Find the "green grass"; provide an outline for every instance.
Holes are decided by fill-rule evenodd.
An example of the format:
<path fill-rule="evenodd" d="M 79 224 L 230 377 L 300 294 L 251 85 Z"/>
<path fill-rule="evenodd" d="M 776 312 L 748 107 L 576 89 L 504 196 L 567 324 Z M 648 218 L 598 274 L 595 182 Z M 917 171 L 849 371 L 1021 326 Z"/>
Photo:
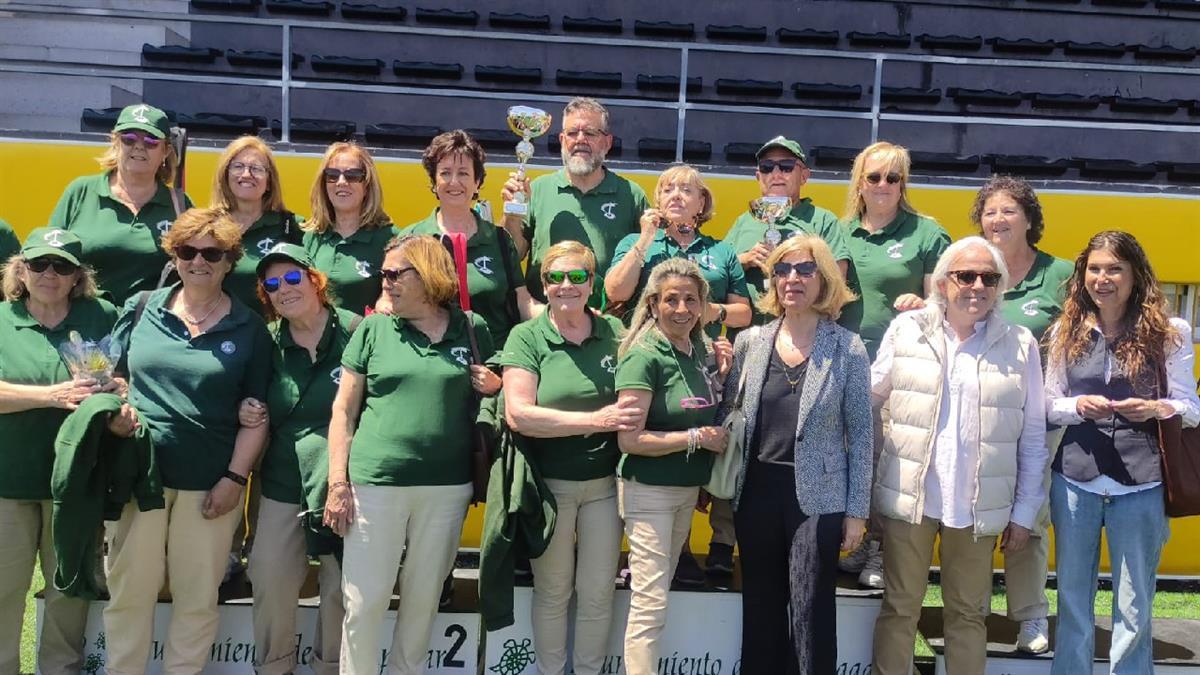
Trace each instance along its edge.
<path fill-rule="evenodd" d="M 26 607 L 25 618 L 22 630 L 20 657 L 21 668 L 19 672 L 23 675 L 34 674 L 36 637 L 35 631 L 36 619 L 36 610 L 34 602 L 34 593 L 40 591 L 44 584 L 40 570 L 35 570 L 29 593 L 26 599 Z"/>

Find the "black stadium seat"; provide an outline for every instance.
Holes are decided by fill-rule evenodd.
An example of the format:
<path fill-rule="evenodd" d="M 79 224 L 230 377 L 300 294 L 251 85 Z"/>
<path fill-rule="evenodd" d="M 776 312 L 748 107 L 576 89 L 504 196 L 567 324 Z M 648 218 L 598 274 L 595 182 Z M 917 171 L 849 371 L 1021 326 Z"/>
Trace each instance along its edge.
<path fill-rule="evenodd" d="M 1143 7 L 1147 4 L 1148 0 L 1091 0 L 1092 4 L 1098 6 L 1125 7 L 1138 8 Z"/>
<path fill-rule="evenodd" d="M 482 82 L 505 83 L 540 83 L 542 78 L 542 72 L 540 68 L 534 67 L 522 67 L 477 65 L 474 70 L 476 80 Z"/>
<path fill-rule="evenodd" d="M 556 75 L 556 81 L 559 86 L 570 87 L 581 87 L 605 89 L 619 89 L 622 85 L 622 74 L 618 72 L 580 71 L 558 69 Z"/>
<path fill-rule="evenodd" d="M 374 145 L 395 146 L 393 145 L 422 147 L 428 144 L 432 138 L 443 132 L 442 128 L 434 126 L 410 125 L 385 123 L 383 124 L 371 124 L 366 127 L 365 136 L 368 143 Z"/>
<path fill-rule="evenodd" d="M 1166 171 L 1168 180 L 1172 182 L 1185 183 L 1200 183 L 1200 163 L 1166 163 L 1160 167 Z"/>
<path fill-rule="evenodd" d="M 638 156 L 648 159 L 671 160 L 675 158 L 676 144 L 676 139 L 648 138 L 643 138 L 638 141 Z M 702 141 L 685 139 L 683 143 L 683 161 L 692 161 L 703 162 L 711 157 L 711 143 Z"/>
<path fill-rule="evenodd" d="M 938 36 L 923 34 L 917 39 L 922 48 L 930 50 L 980 51 L 983 44 L 982 36 L 964 36 L 952 35 Z"/>
<path fill-rule="evenodd" d="M 1101 102 L 1101 96 L 1089 96 L 1074 94 L 1057 94 L 1035 93 L 1031 95 L 1031 106 L 1035 109 L 1085 111 L 1094 110 L 1098 108 Z"/>
<path fill-rule="evenodd" d="M 327 0 L 265 0 L 265 6 L 268 12 L 312 16 L 327 16 L 333 11 L 334 3 Z"/>
<path fill-rule="evenodd" d="M 292 118 L 290 128 L 290 134 L 292 142 L 301 141 L 319 143 L 328 143 L 338 141 L 349 141 L 353 139 L 357 127 L 355 123 L 351 121 L 328 120 L 301 118 Z M 273 119 L 270 124 L 271 132 L 276 138 L 280 138 L 282 126 L 279 119 Z"/>
<path fill-rule="evenodd" d="M 986 160 L 991 166 L 994 173 L 1024 176 L 1042 176 L 1046 177 L 1061 176 L 1070 168 L 1070 161 L 1065 159 L 1051 160 L 1045 157 L 1024 155 L 992 155 Z"/>
<path fill-rule="evenodd" d="M 1067 41 L 1060 44 L 1066 56 L 1102 57 L 1109 58 L 1120 58 L 1127 52 L 1126 44 L 1109 44 L 1098 42 L 1085 42 Z"/>
<path fill-rule="evenodd" d="M 99 109 L 85 108 L 81 116 L 81 131 L 98 131 L 109 132 L 116 123 L 123 108 L 117 107 Z M 172 124 L 177 124 L 175 111 L 163 109 Z"/>
<path fill-rule="evenodd" d="M 812 29 L 801 29 L 779 28 L 776 32 L 778 40 L 782 43 L 808 47 L 832 47 L 838 44 L 840 37 L 839 31 L 833 30 L 827 31 Z"/>
<path fill-rule="evenodd" d="M 767 30 L 765 26 L 721 25 L 709 24 L 706 28 L 706 35 L 709 40 L 719 40 L 745 42 L 765 42 L 767 35 Z"/>
<path fill-rule="evenodd" d="M 259 0 L 190 0 L 190 4 L 191 8 L 195 9 L 220 12 L 225 13 L 256 13 L 260 4 Z"/>
<path fill-rule="evenodd" d="M 882 86 L 881 91 L 881 103 L 890 104 L 935 105 L 942 100 L 942 90 L 937 88 L 905 87 L 896 87 Z"/>
<path fill-rule="evenodd" d="M 1152 98 L 1120 97 L 1115 96 L 1109 98 L 1108 102 L 1111 110 L 1115 112 L 1121 112 L 1145 114 L 1174 114 L 1180 106 L 1180 100 L 1161 100 Z"/>
<path fill-rule="evenodd" d="M 310 64 L 314 72 L 335 73 L 359 75 L 379 75 L 383 69 L 384 63 L 381 59 L 312 55 Z"/>
<path fill-rule="evenodd" d="M 737 162 L 752 162 L 755 160 L 757 151 L 761 147 L 761 143 L 730 142 L 724 146 L 724 154 L 730 160 Z"/>
<path fill-rule="evenodd" d="M 551 22 L 549 14 L 535 15 L 516 13 L 489 12 L 489 25 L 495 28 L 527 30 L 540 30 L 545 31 L 550 29 Z"/>
<path fill-rule="evenodd" d="M 1097 159 L 1078 159 L 1079 172 L 1082 177 L 1110 180 L 1145 180 L 1153 178 L 1157 172 L 1157 167 L 1153 164 L 1144 164 L 1129 160 Z"/>
<path fill-rule="evenodd" d="M 220 52 L 216 49 L 201 47 L 192 47 L 175 45 L 155 46 L 145 43 L 142 48 L 142 56 L 145 61 L 156 63 L 172 63 L 209 64 L 214 63 Z"/>
<path fill-rule="evenodd" d="M 461 79 L 463 75 L 463 65 L 455 63 L 442 63 L 411 61 L 393 61 L 393 71 L 395 75 L 402 77 L 457 80 Z"/>
<path fill-rule="evenodd" d="M 1132 49 L 1136 58 L 1140 59 L 1187 62 L 1194 59 L 1198 51 L 1194 48 L 1180 48 L 1169 46 L 1163 46 L 1155 47 L 1144 45 L 1136 45 Z"/>
<path fill-rule="evenodd" d="M 959 105 L 978 105 L 996 107 L 1015 107 L 1021 104 L 1022 94 L 1013 92 L 1003 92 L 987 89 L 983 90 L 952 87 L 947 90 L 947 94 Z"/>
<path fill-rule="evenodd" d="M 1160 9 L 1173 10 L 1200 11 L 1200 3 L 1196 0 L 1156 0 L 1156 7 Z"/>
<path fill-rule="evenodd" d="M 853 31 L 846 34 L 848 42 L 854 47 L 896 49 L 905 49 L 911 45 L 911 35 L 906 33 L 898 34 L 882 32 L 870 33 Z"/>
<path fill-rule="evenodd" d="M 976 155 L 966 156 L 959 156 L 952 153 L 914 151 L 910 152 L 913 171 L 920 173 L 942 171 L 954 173 L 975 173 L 980 165 L 980 157 Z"/>
<path fill-rule="evenodd" d="M 809 165 L 815 164 L 824 169 L 850 169 L 860 150 L 848 148 L 818 146 L 809 148 Z"/>
<path fill-rule="evenodd" d="M 230 65 L 240 67 L 272 68 L 277 69 L 283 66 L 283 58 L 280 52 L 253 50 L 242 51 L 230 49 L 225 52 L 226 60 Z M 292 67 L 304 62 L 304 57 L 298 54 L 292 53 Z"/>
<path fill-rule="evenodd" d="M 672 75 L 655 76 L 639 74 L 636 79 L 636 86 L 639 91 L 648 91 L 678 93 L 680 85 L 680 77 Z M 699 93 L 702 89 L 702 77 L 687 77 L 686 89 L 688 93 Z"/>
<path fill-rule="evenodd" d="M 695 30 L 693 23 L 678 23 L 666 21 L 655 22 L 651 21 L 635 20 L 634 33 L 639 36 L 684 39 L 690 39 L 694 36 Z"/>
<path fill-rule="evenodd" d="M 718 94 L 734 96 L 756 96 L 777 97 L 783 94 L 783 85 L 782 81 L 771 81 L 748 79 L 741 79 L 721 78 L 716 80 L 715 87 Z"/>
<path fill-rule="evenodd" d="M 609 19 L 590 17 L 580 17 L 563 16 L 563 30 L 571 32 L 602 33 L 607 34 L 620 34 L 623 29 L 621 18 Z"/>
<path fill-rule="evenodd" d="M 988 40 L 994 52 L 1006 54 L 1041 55 L 1050 55 L 1058 45 L 1052 40 L 1035 40 L 1027 38 L 1012 39 L 996 37 Z"/>
<path fill-rule="evenodd" d="M 483 147 L 489 151 L 498 151 L 504 154 L 513 154 L 517 143 L 521 140 L 511 130 L 469 128 L 465 130 Z"/>
<path fill-rule="evenodd" d="M 201 134 L 213 134 L 226 136 L 255 135 L 267 125 L 265 117 L 203 112 L 194 114 L 180 114 L 178 120 L 179 124 L 190 132 L 197 132 Z"/>
<path fill-rule="evenodd" d="M 797 82 L 790 86 L 796 98 L 825 100 L 856 101 L 862 97 L 862 85 L 843 85 L 828 83 L 821 84 Z"/>
<path fill-rule="evenodd" d="M 418 7 L 415 13 L 416 22 L 457 26 L 474 26 L 478 23 L 479 15 L 477 11 L 470 10 L 434 9 Z"/>
<path fill-rule="evenodd" d="M 407 16 L 407 10 L 404 6 L 381 5 L 369 3 L 342 2 L 340 9 L 342 16 L 348 19 L 393 22 L 403 22 Z"/>

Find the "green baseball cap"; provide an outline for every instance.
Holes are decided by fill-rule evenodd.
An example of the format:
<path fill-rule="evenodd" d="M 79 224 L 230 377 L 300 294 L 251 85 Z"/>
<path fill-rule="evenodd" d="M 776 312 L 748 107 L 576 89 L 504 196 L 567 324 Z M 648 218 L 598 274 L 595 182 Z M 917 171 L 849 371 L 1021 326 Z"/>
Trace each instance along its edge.
<path fill-rule="evenodd" d="M 784 149 L 797 157 L 802 162 L 807 163 L 807 159 L 806 154 L 802 146 L 797 142 L 781 135 L 773 138 L 760 147 L 755 156 L 759 159 L 769 150 L 776 147 Z"/>
<path fill-rule="evenodd" d="M 121 112 L 113 129 L 114 133 L 132 129 L 143 131 L 159 139 L 165 139 L 170 134 L 170 123 L 165 112 L 155 107 L 145 104 L 138 104 L 125 107 Z"/>
<path fill-rule="evenodd" d="M 266 268 L 273 262 L 279 260 L 287 260 L 307 269 L 313 268 L 313 261 L 303 247 L 290 243 L 279 243 L 272 248 L 259 262 L 256 267 L 256 274 L 261 278 L 265 273 Z"/>
<path fill-rule="evenodd" d="M 27 261 L 46 256 L 55 256 L 63 259 L 75 265 L 81 265 L 82 249 L 82 242 L 78 236 L 66 230 L 56 228 L 44 227 L 33 230 L 27 237 L 21 250 L 22 255 Z"/>

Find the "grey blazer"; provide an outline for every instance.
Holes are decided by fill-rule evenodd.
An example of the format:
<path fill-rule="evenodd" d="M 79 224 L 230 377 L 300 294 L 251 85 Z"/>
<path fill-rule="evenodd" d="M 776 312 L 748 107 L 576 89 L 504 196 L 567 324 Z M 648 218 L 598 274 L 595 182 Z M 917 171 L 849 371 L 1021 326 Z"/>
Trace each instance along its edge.
<path fill-rule="evenodd" d="M 818 325 L 806 376 L 801 390 L 794 458 L 797 499 L 801 509 L 807 516 L 843 512 L 850 517 L 868 518 L 872 472 L 872 425 L 869 362 L 864 345 L 857 335 L 824 318 Z M 744 331 L 736 338 L 732 367 L 725 380 L 723 401 L 718 419 L 724 420 L 735 404 L 742 371 L 747 373 L 742 406 L 747 422 L 743 446 L 742 471 L 733 501 L 735 509 L 739 503 L 748 460 L 757 450 L 751 447 L 769 362 L 782 321 L 777 319 L 759 328 Z"/>

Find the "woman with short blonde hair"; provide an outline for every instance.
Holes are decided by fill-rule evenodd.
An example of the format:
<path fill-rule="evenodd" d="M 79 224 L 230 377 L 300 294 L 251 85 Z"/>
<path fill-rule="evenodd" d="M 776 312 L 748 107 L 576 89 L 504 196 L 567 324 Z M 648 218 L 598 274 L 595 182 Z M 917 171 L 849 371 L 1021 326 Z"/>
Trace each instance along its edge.
<path fill-rule="evenodd" d="M 776 264 L 790 256 L 808 257 L 816 263 L 815 274 L 820 277 L 820 295 L 812 301 L 811 310 L 826 318 L 836 321 L 840 316 L 843 307 L 858 298 L 849 288 L 834 259 L 827 243 L 821 238 L 814 235 L 801 234 L 788 239 L 774 249 L 764 265 L 764 272 L 771 278 Z M 758 303 L 759 311 L 778 317 L 783 315 L 786 310 L 776 284 L 772 283 Z"/>

